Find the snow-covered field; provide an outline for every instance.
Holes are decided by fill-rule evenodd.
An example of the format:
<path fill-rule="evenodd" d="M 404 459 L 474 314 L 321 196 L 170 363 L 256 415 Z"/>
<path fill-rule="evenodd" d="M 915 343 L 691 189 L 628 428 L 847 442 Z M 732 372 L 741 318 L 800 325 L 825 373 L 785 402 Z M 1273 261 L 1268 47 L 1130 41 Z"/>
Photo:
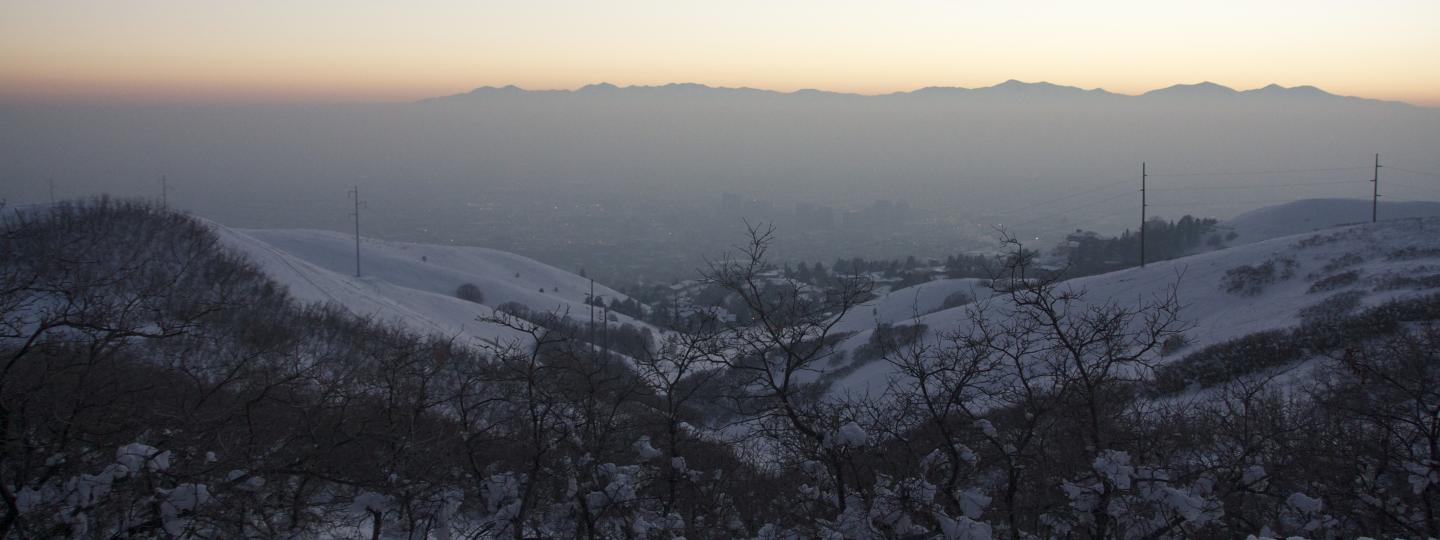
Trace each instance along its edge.
<path fill-rule="evenodd" d="M 516 302 L 536 311 L 567 312 L 578 322 L 588 321 L 590 307 L 584 303 L 591 286 L 588 279 L 512 253 L 477 247 L 438 246 L 361 238 L 362 277 L 355 277 L 354 236 L 336 232 L 313 230 L 237 230 L 214 225 L 223 243 L 248 257 L 273 279 L 286 287 L 301 302 L 334 302 L 355 314 L 397 323 L 419 332 L 469 340 L 502 340 L 520 336 L 509 328 L 477 321 L 505 303 Z M 455 297 L 456 289 L 467 282 L 477 286 L 485 296 L 482 305 Z M 594 292 L 606 301 L 629 298 L 597 283 Z M 612 311 L 617 323 L 630 323 L 640 327 L 650 326 Z"/>

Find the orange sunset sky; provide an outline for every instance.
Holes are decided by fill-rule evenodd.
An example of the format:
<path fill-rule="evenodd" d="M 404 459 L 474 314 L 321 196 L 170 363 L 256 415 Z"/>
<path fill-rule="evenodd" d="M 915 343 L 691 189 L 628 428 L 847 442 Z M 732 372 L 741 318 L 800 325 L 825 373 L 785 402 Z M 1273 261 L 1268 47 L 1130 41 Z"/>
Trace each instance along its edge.
<path fill-rule="evenodd" d="M 1312 84 L 1335 93 L 1440 106 L 1440 2 L 1433 0 L 1315 1 L 1215 0 L 1204 2 L 1149 1 L 775 0 L 536 0 L 521 2 L 441 1 L 0 0 L 0 100 L 15 102 L 340 102 L 407 100 L 466 91 L 477 86 L 513 84 L 532 89 L 572 88 L 602 80 L 621 85 L 683 82 L 789 90 L 812 88 L 873 94 L 936 86 L 986 86 L 1010 79 L 1051 82 L 1132 94 L 1173 84 L 1209 80 L 1244 90 L 1275 82 L 1286 86 Z"/>

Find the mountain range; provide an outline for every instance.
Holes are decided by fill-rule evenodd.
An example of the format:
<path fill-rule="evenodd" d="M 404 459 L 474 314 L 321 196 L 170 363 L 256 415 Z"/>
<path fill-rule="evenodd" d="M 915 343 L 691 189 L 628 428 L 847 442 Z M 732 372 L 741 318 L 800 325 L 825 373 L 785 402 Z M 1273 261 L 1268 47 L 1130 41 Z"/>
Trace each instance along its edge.
<path fill-rule="evenodd" d="M 1277 100 L 1335 103 L 1365 103 L 1414 106 L 1403 102 L 1338 95 L 1310 85 L 1287 87 L 1273 83 L 1260 88 L 1240 90 L 1209 81 L 1190 84 L 1177 84 L 1135 95 L 1115 93 L 1101 88 L 1087 89 L 1048 82 L 1028 82 L 1012 79 L 992 86 L 978 87 L 931 86 L 914 90 L 872 95 L 812 89 L 802 89 L 789 92 L 743 87 L 710 86 L 696 83 L 673 83 L 662 85 L 643 85 L 619 86 L 605 82 L 589 84 L 573 90 L 527 90 L 514 85 L 479 87 L 465 93 L 425 99 L 421 102 L 462 102 L 470 99 L 498 96 L 635 96 L 656 97 L 705 96 L 878 99 L 949 97 L 1018 99 L 1060 99 L 1065 98 L 1114 101 L 1201 100 L 1228 99 L 1273 102 Z"/>

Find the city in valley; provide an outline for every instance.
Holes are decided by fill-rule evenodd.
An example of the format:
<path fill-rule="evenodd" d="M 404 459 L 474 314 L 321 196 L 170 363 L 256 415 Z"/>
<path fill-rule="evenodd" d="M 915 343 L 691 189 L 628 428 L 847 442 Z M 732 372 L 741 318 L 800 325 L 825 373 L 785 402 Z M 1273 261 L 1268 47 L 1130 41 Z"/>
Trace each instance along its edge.
<path fill-rule="evenodd" d="M 1382 0 L 1362 5 L 1285 1 L 1021 3 L 931 2 L 338 2 L 246 3 L 11 0 L 0 5 L 0 538 L 839 540 L 1440 538 L 1440 54 L 1440 3 Z"/>

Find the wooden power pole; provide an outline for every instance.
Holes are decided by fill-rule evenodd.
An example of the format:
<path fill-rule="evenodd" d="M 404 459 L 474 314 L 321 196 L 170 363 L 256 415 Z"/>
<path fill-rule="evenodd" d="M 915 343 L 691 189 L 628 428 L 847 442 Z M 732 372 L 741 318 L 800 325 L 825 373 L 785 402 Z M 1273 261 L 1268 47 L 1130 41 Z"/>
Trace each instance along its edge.
<path fill-rule="evenodd" d="M 1146 208 L 1147 207 L 1146 192 L 1147 171 L 1145 162 L 1142 162 L 1142 173 L 1141 177 L 1142 181 L 1141 191 L 1142 197 L 1139 234 L 1139 251 L 1140 265 L 1143 269 L 1146 263 L 1145 238 Z"/>
<path fill-rule="evenodd" d="M 589 351 L 593 358 L 595 351 L 595 328 L 594 324 L 595 320 L 594 291 L 594 279 L 589 279 L 589 292 L 586 301 L 589 313 L 589 325 L 587 328 Z"/>
<path fill-rule="evenodd" d="M 358 186 L 355 186 L 352 190 L 348 191 L 348 195 L 352 198 L 354 205 L 354 210 L 350 215 L 354 218 L 355 250 L 355 273 L 356 277 L 361 277 L 360 248 L 360 215 L 361 201 L 358 192 Z"/>
<path fill-rule="evenodd" d="M 1374 159 L 1374 164 L 1372 182 L 1372 223 L 1376 222 L 1378 218 L 1378 169 L 1380 168 L 1379 157 L 1379 153 L 1376 153 Z"/>

